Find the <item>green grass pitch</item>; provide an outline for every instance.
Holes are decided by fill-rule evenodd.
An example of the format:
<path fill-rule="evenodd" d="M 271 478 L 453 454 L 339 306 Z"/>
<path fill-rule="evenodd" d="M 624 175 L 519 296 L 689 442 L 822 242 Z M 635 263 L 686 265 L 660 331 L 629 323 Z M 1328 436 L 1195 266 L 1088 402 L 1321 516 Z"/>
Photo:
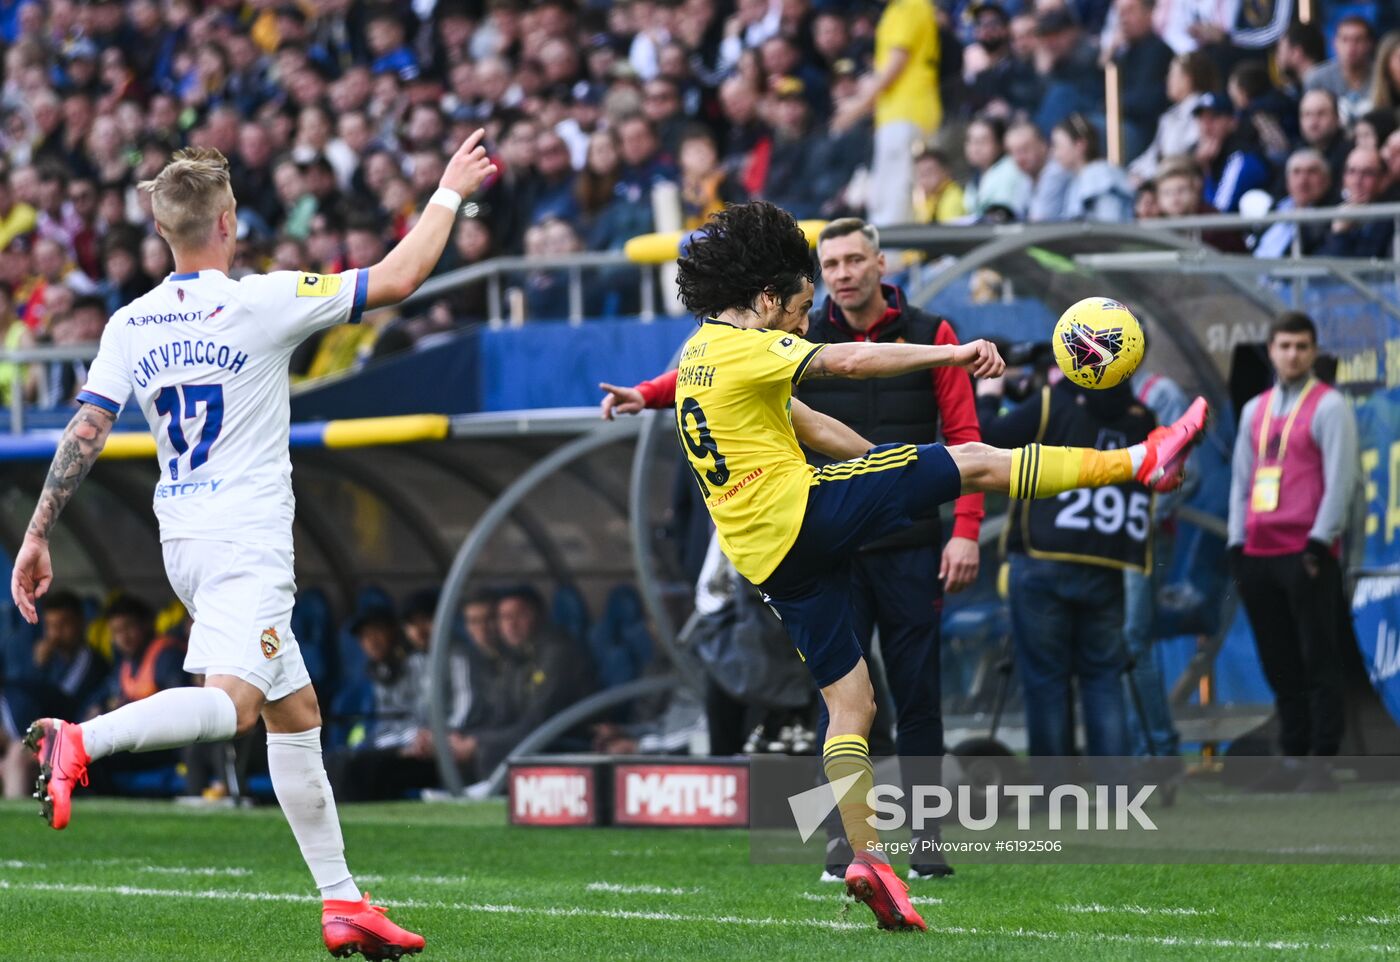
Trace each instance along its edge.
<path fill-rule="evenodd" d="M 1374 959 L 1400 954 L 1400 866 L 966 865 L 952 879 L 912 883 L 930 932 L 924 936 L 879 932 L 864 906 L 846 907 L 840 886 L 819 883 L 807 867 L 750 865 L 746 835 L 737 831 L 525 829 L 507 827 L 502 803 L 463 805 L 399 804 L 341 807 L 351 867 L 365 888 L 392 907 L 395 920 L 426 935 L 425 959 L 787 960 L 861 959 L 1054 960 Z M 329 958 L 320 944 L 318 901 L 288 828 L 274 807 L 242 812 L 185 810 L 168 805 L 80 797 L 69 830 L 55 834 L 35 816 L 32 804 L 0 803 L 0 958 L 33 962 L 69 960 L 312 960 Z"/>

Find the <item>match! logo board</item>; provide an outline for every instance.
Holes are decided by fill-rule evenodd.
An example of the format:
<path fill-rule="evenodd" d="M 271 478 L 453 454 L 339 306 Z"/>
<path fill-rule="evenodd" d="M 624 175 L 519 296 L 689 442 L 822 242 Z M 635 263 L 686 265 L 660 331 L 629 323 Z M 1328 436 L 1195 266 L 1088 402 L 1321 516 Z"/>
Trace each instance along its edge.
<path fill-rule="evenodd" d="M 509 819 L 512 824 L 536 826 L 591 826 L 599 823 L 596 767 L 591 765 L 556 765 L 552 766 L 512 766 L 509 772 Z"/>
<path fill-rule="evenodd" d="M 745 827 L 748 823 L 749 793 L 749 771 L 746 764 L 629 764 L 616 764 L 613 770 L 613 824 L 626 826 Z"/>

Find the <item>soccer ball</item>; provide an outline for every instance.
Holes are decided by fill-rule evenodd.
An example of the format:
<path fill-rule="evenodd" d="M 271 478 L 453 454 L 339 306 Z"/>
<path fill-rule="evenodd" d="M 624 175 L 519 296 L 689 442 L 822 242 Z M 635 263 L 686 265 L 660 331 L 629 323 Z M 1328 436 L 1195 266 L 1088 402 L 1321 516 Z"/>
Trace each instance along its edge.
<path fill-rule="evenodd" d="M 1140 324 L 1131 312 L 1120 302 L 1102 297 L 1091 297 L 1077 302 L 1065 311 L 1054 326 L 1053 351 L 1057 363 L 1066 376 L 1080 386 L 1091 389 L 1106 389 L 1116 386 L 1131 376 L 1143 358 L 1146 343 Z"/>

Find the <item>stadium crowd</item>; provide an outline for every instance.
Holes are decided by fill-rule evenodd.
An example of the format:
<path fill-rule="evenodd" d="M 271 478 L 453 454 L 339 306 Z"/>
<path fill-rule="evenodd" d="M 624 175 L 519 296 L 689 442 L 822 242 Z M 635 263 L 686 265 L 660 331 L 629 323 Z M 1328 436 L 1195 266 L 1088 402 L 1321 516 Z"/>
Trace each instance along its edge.
<path fill-rule="evenodd" d="M 1400 36 L 1388 5 L 1341 20 L 1329 41 L 1318 26 L 1295 23 L 1292 0 L 1239 5 L 1166 0 L 1059 0 L 843 2 L 828 0 L 643 0 L 575 6 L 570 0 L 454 0 L 375 6 L 352 0 L 305 2 L 60 1 L 0 3 L 0 37 L 5 45 L 0 131 L 0 345 L 89 343 L 100 334 L 103 318 L 170 272 L 168 249 L 154 234 L 148 199 L 135 188 L 183 144 L 216 147 L 228 156 L 241 206 L 238 269 L 339 270 L 371 263 L 406 232 L 455 143 L 483 124 L 500 174 L 468 202 L 440 272 L 506 254 L 548 256 L 586 249 L 612 250 L 661 224 L 692 228 L 724 203 L 760 196 L 809 218 L 865 213 L 877 225 L 900 222 L 1123 220 L 1238 210 L 1249 192 L 1278 210 L 1394 200 L 1400 195 Z M 294 359 L 294 376 L 322 375 L 482 319 L 488 290 L 478 282 L 401 317 L 326 333 Z M 1278 224 L 1248 241 L 1261 256 L 1301 251 L 1360 257 L 1389 252 L 1392 222 L 1339 220 L 1296 228 Z M 80 361 L 0 370 L 0 392 L 50 406 L 68 402 L 86 374 Z M 525 317 L 560 317 L 568 307 L 561 275 L 533 269 L 511 279 Z M 589 314 L 635 312 L 635 285 L 603 273 L 589 280 L 584 303 Z M 1104 64 L 1114 62 L 1121 80 L 1124 167 L 1106 160 Z M 1245 240 L 1226 234 L 1217 245 L 1242 252 Z"/>

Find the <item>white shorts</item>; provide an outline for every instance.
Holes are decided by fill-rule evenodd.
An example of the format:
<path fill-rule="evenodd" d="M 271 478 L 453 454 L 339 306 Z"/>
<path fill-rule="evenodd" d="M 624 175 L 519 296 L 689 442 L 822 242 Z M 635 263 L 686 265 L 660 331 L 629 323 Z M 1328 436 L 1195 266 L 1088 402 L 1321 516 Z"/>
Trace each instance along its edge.
<path fill-rule="evenodd" d="M 290 549 L 198 539 L 175 539 L 163 542 L 163 553 L 169 581 L 194 621 L 184 666 L 186 672 L 205 675 L 224 674 L 236 676 L 258 687 L 270 702 L 278 701 L 311 683 L 290 623 L 295 594 L 293 556 Z"/>

